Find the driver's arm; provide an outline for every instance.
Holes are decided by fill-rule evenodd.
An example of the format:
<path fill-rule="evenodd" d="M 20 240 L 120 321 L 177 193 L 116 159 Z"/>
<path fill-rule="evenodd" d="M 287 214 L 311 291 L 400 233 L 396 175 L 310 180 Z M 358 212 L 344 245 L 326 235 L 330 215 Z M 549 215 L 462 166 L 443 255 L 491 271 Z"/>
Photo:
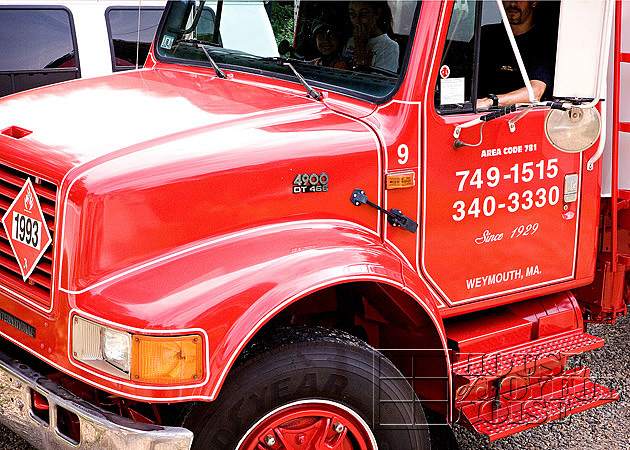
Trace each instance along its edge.
<path fill-rule="evenodd" d="M 518 103 L 526 103 L 530 101 L 527 89 L 525 87 L 503 94 L 497 95 L 498 99 L 498 106 L 502 107 Z M 538 80 L 531 80 L 532 89 L 534 94 L 535 100 L 539 101 L 545 91 L 547 84 Z M 493 102 L 491 98 L 485 97 L 477 100 L 477 110 L 486 110 L 492 107 Z"/>

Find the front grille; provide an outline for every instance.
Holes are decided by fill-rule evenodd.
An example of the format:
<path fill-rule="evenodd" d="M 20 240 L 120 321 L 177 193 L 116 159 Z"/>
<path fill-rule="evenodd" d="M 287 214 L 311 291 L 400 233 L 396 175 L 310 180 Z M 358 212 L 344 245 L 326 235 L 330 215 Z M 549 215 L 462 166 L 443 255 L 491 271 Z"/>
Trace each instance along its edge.
<path fill-rule="evenodd" d="M 51 295 L 55 218 L 56 195 L 57 187 L 52 183 L 15 169 L 0 165 L 0 218 L 4 215 L 26 182 L 27 178 L 30 178 L 37 195 L 53 241 L 40 260 L 29 278 L 24 282 L 17 262 L 3 226 L 0 225 L 0 285 L 5 286 L 12 290 L 17 291 L 45 305 L 50 305 Z"/>

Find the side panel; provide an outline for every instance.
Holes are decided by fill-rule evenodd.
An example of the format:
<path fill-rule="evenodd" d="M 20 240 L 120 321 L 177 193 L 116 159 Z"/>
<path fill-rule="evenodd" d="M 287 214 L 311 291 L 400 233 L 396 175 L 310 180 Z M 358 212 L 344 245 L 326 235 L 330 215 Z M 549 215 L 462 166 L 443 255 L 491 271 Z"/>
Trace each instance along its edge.
<path fill-rule="evenodd" d="M 546 110 L 535 110 L 520 120 L 514 133 L 509 131 L 506 119 L 499 119 L 484 126 L 482 144 L 478 147 L 453 148 L 453 131 L 456 124 L 469 120 L 470 116 L 443 118 L 429 111 L 427 115 L 427 145 L 424 157 L 424 189 L 422 269 L 450 304 L 457 304 L 466 301 L 479 300 L 573 279 L 574 275 L 579 217 L 578 202 L 563 203 L 565 177 L 572 176 L 581 185 L 581 156 L 559 152 L 548 143 L 543 133 Z M 479 141 L 478 127 L 461 137 L 468 142 Z M 436 147 L 432 142 L 444 143 Z"/>

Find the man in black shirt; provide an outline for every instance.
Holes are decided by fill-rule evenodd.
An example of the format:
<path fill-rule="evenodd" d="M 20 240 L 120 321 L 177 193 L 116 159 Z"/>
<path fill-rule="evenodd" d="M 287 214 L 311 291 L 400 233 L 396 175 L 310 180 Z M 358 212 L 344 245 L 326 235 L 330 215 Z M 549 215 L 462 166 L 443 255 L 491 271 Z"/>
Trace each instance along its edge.
<path fill-rule="evenodd" d="M 499 23 L 482 27 L 481 41 L 478 96 L 477 105 L 478 109 L 487 109 L 491 107 L 504 106 L 516 103 L 529 102 L 529 96 L 503 24 Z M 503 1 L 503 5 L 529 77 L 536 100 L 550 96 L 553 89 L 553 79 L 555 63 L 555 41 L 535 26 L 533 12 L 538 2 L 522 1 Z"/>

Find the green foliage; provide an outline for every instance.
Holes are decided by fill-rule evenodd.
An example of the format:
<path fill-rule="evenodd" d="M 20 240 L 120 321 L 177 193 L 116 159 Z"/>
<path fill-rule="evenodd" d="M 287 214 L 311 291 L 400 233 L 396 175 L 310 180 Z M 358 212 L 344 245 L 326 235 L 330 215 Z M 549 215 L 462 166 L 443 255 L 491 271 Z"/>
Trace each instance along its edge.
<path fill-rule="evenodd" d="M 271 2 L 271 24 L 276 40 L 278 44 L 285 39 L 291 44 L 293 43 L 294 33 L 294 8 L 293 1 L 287 2 Z"/>

